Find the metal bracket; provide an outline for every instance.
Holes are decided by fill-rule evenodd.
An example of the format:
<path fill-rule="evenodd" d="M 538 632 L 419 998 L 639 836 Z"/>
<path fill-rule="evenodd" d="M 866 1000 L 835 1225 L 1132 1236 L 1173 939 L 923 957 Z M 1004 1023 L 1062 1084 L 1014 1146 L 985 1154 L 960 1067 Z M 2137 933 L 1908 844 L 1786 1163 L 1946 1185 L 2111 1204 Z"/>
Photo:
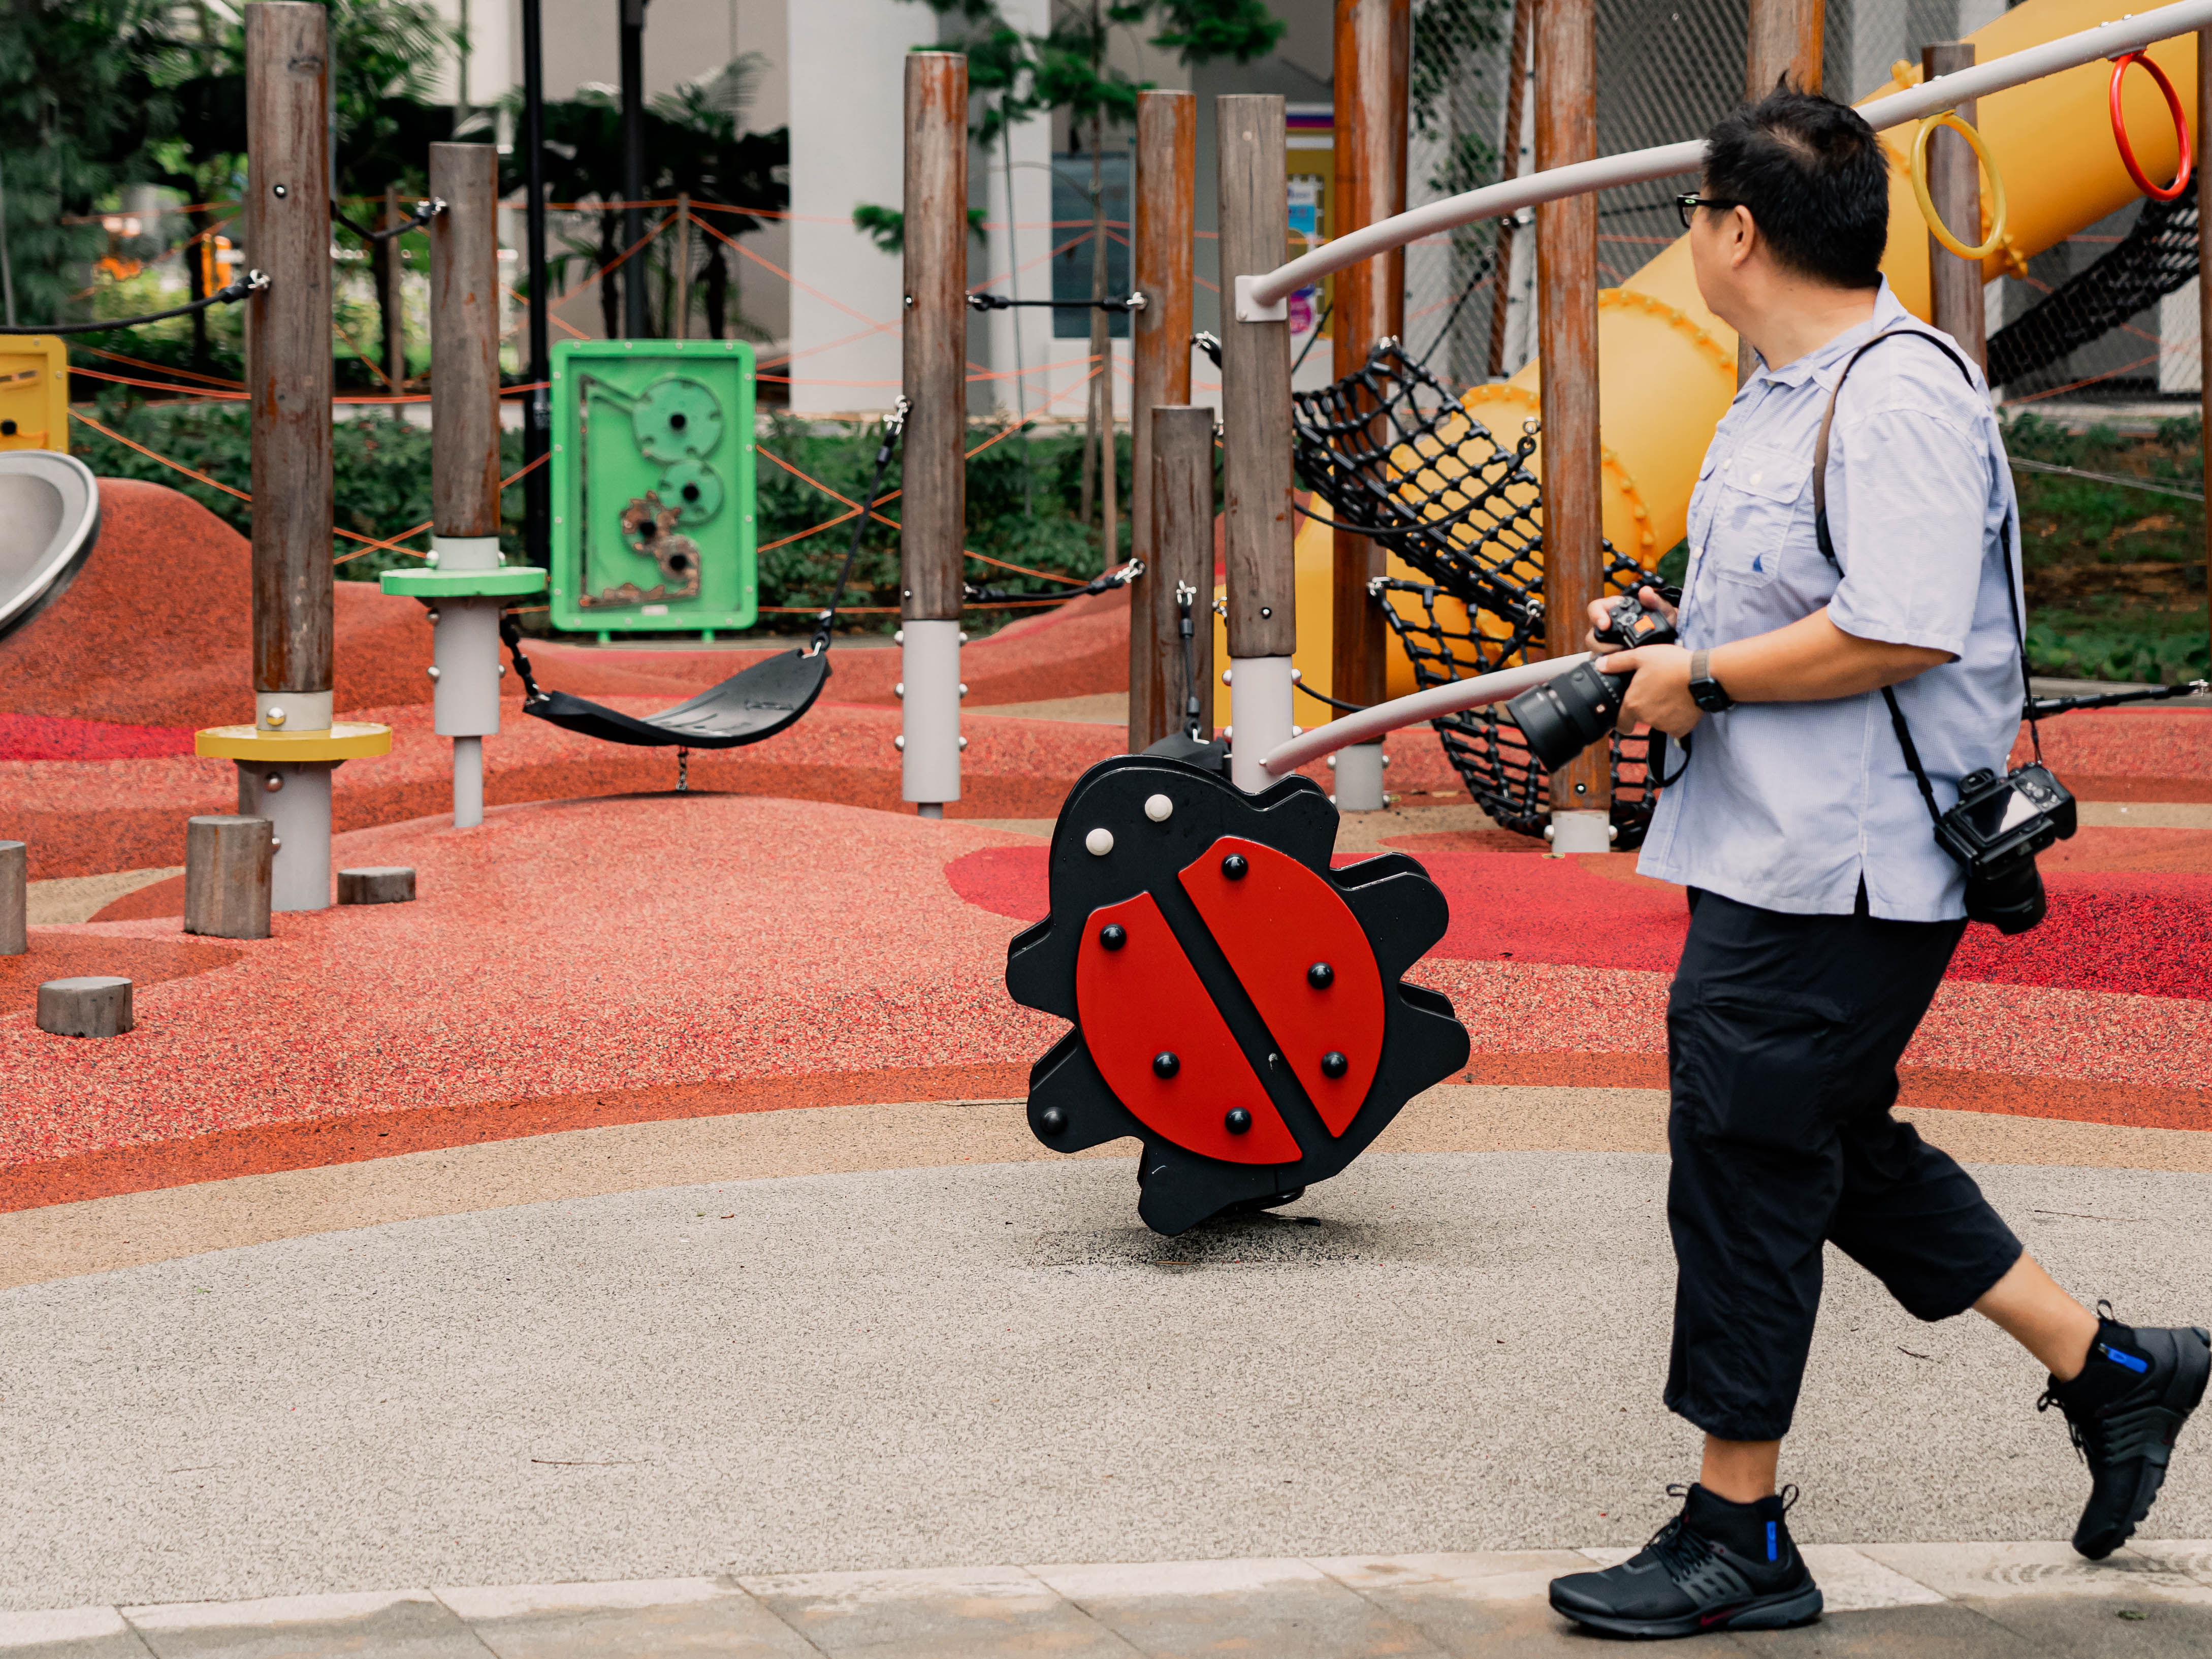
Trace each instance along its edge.
<path fill-rule="evenodd" d="M 1251 290 L 1261 277 L 1257 275 L 1242 275 L 1234 278 L 1234 311 L 1236 320 L 1241 323 L 1285 322 L 1288 321 L 1287 296 L 1270 306 L 1262 306 L 1253 298 Z"/>

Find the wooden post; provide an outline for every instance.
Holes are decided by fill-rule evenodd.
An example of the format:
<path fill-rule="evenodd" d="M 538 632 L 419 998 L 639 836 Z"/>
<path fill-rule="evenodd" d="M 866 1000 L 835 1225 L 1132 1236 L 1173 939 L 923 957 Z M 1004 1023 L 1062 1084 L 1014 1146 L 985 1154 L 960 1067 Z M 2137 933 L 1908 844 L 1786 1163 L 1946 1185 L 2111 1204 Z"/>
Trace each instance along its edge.
<path fill-rule="evenodd" d="M 27 950 L 27 844 L 16 841 L 0 841 L 0 957 L 24 954 Z"/>
<path fill-rule="evenodd" d="M 1974 362 L 1986 367 L 1986 337 L 1982 262 L 1962 259 L 1941 246 L 1931 234 L 1928 240 L 1932 317 L 1935 326 L 1951 335 Z M 1970 144 L 1955 131 L 1939 128 L 1931 137 L 1928 151 L 1928 179 L 1930 199 L 1941 218 L 1960 240 L 1972 246 L 1982 241 L 1978 163 Z M 1929 44 L 1923 48 L 1923 80 L 1972 66 L 1978 53 L 1970 42 L 1948 41 Z M 1956 106 L 1960 119 L 1974 124 L 1976 104 L 1969 100 Z"/>
<path fill-rule="evenodd" d="M 1206 406 L 1161 406 L 1150 411 L 1151 449 L 1147 498 L 1152 515 L 1149 540 L 1154 560 L 1139 589 L 1139 618 L 1156 645 L 1150 664 L 1159 678 L 1152 695 L 1164 737 L 1181 731 L 1209 738 L 1214 731 L 1213 633 L 1211 612 L 1213 566 L 1214 442 L 1212 410 Z M 1190 644 L 1186 670 L 1183 605 L 1177 595 L 1187 597 Z"/>
<path fill-rule="evenodd" d="M 904 434 L 902 514 L 902 799 L 916 803 L 922 817 L 942 817 L 943 804 L 960 799 L 958 623 L 962 611 L 966 418 L 967 59 L 951 52 L 913 52 L 906 58 L 904 93 L 903 393 L 910 406 Z"/>
<path fill-rule="evenodd" d="M 671 337 L 680 341 L 688 339 L 692 297 L 692 228 L 690 195 L 679 192 L 678 198 L 676 233 L 675 303 Z"/>
<path fill-rule="evenodd" d="M 2212 260 L 2212 167 L 2199 163 L 2196 175 L 2199 227 L 2200 273 L 2197 280 L 2200 323 L 2201 441 L 2203 460 L 2203 477 L 2212 477 L 2212 277 L 2207 277 L 2208 260 Z M 2197 105 L 2201 122 L 2203 112 L 2212 108 L 2212 27 L 2198 33 L 2197 46 L 2198 78 Z M 2212 514 L 2205 514 L 2208 645 L 2212 645 Z"/>
<path fill-rule="evenodd" d="M 1503 159 L 1504 177 L 1519 177 L 1528 98 L 1527 78 L 1530 37 L 1538 0 L 1516 0 L 1510 44 L 1510 64 Z M 1504 361 L 1512 290 L 1512 252 L 1517 231 L 1517 215 L 1503 220 L 1499 224 L 1492 267 L 1493 296 L 1487 367 L 1490 376 L 1501 379 L 1506 373 Z"/>
<path fill-rule="evenodd" d="M 35 1021 L 40 1030 L 58 1036 L 88 1038 L 111 1038 L 134 1030 L 132 981 L 126 978 L 100 975 L 59 979 L 43 982 L 37 991 Z"/>
<path fill-rule="evenodd" d="M 1600 595 L 1602 575 L 1601 452 L 1597 353 L 1596 197 L 1586 194 L 1540 205 L 1536 211 L 1542 430 L 1544 593 L 1547 651 L 1561 655 L 1578 649 L 1588 605 Z M 1540 171 L 1592 159 L 1595 156 L 1595 89 L 1597 77 L 1595 0 L 1542 0 L 1536 23 L 1536 163 Z M 1610 769 L 1607 745 L 1599 743 L 1550 778 L 1553 855 L 1606 851 L 1609 847 Z"/>
<path fill-rule="evenodd" d="M 430 146 L 430 191 L 447 205 L 430 225 L 433 421 L 438 441 L 433 450 L 433 559 L 442 578 L 462 578 L 434 605 L 434 730 L 453 738 L 454 827 L 481 824 L 483 808 L 483 738 L 499 731 L 500 600 L 465 573 L 495 571 L 500 565 L 499 290 L 496 224 L 498 204 L 496 150 L 487 144 L 441 143 Z"/>
<path fill-rule="evenodd" d="M 1746 101 L 1754 103 L 1771 92 L 1783 77 L 1799 90 L 1820 91 L 1825 0 L 1750 0 L 1746 70 Z M 1756 356 L 1747 343 L 1738 340 L 1738 384 L 1743 385 L 1758 367 Z"/>
<path fill-rule="evenodd" d="M 1275 781 L 1259 764 L 1264 755 L 1293 734 L 1291 659 L 1297 641 L 1291 455 L 1291 353 L 1286 301 L 1259 308 L 1242 289 L 1285 260 L 1287 242 L 1287 177 L 1284 99 L 1279 95 L 1234 94 L 1217 98 L 1220 271 L 1225 315 L 1223 330 L 1224 508 L 1231 708 L 1232 781 L 1247 791 L 1259 791 Z"/>
<path fill-rule="evenodd" d="M 331 727 L 333 616 L 331 408 L 332 381 L 329 172 L 325 115 L 327 11 L 321 4 L 270 0 L 246 7 L 246 77 L 249 141 L 246 230 L 255 266 L 267 274 L 270 286 L 245 307 L 253 372 L 250 381 L 253 673 L 258 726 L 292 733 Z M 286 708 L 286 721 L 272 726 L 266 717 L 272 703 Z"/>
<path fill-rule="evenodd" d="M 1338 0 L 1334 42 L 1334 233 L 1340 234 L 1405 211 L 1407 203 L 1407 104 L 1412 0 Z M 1340 529 L 1333 534 L 1331 691 L 1340 700 L 1370 706 L 1386 699 L 1389 631 L 1382 603 L 1370 592 L 1370 582 L 1387 574 L 1387 555 L 1376 539 Z M 1404 252 L 1396 248 L 1337 274 L 1334 298 L 1339 374 L 1353 373 L 1380 339 L 1401 336 L 1404 324 Z M 1339 755 L 1337 802 L 1345 810 L 1375 811 L 1383 806 L 1380 744 L 1362 745 L 1349 761 Z M 1326 706 L 1309 704 L 1316 719 Z"/>
<path fill-rule="evenodd" d="M 448 204 L 431 222 L 430 316 L 433 343 L 432 415 L 437 441 L 433 452 L 434 538 L 496 537 L 499 531 L 499 297 L 496 231 L 497 150 L 489 144 L 438 143 L 429 146 L 429 191 Z"/>
<path fill-rule="evenodd" d="M 1132 554 L 1145 563 L 1146 574 L 1133 584 L 1128 748 L 1134 753 L 1188 726 L 1182 709 L 1180 639 L 1172 586 L 1156 549 L 1154 409 L 1189 404 L 1196 97 L 1189 92 L 1147 90 L 1138 94 L 1133 282 L 1147 302 L 1133 318 L 1133 470 L 1131 483 Z M 1211 551 L 1211 417 L 1206 422 L 1207 551 Z M 1188 579 L 1201 589 L 1200 614 L 1211 602 L 1211 570 Z M 1211 623 L 1204 630 L 1210 655 Z"/>
<path fill-rule="evenodd" d="M 404 264 L 399 237 L 394 236 L 378 245 L 385 326 L 385 369 L 392 393 L 404 392 L 408 375 L 405 349 Z M 402 223 L 410 216 L 403 210 L 396 185 L 386 185 L 382 228 Z M 393 418 L 404 418 L 402 405 L 393 405 Z"/>
<path fill-rule="evenodd" d="M 183 927 L 185 933 L 223 938 L 264 939 L 270 935 L 273 826 L 268 818 L 258 816 L 209 815 L 189 818 L 186 830 L 186 870 Z"/>

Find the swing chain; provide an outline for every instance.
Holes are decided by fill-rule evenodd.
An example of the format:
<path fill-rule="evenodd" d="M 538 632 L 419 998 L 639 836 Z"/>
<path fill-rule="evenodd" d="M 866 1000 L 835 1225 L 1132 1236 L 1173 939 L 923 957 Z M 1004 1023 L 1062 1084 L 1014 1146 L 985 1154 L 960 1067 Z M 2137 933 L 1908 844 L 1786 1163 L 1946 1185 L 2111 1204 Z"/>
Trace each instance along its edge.
<path fill-rule="evenodd" d="M 876 460 L 876 471 L 863 504 L 856 516 L 854 534 L 829 604 L 817 615 L 815 632 L 805 654 L 811 657 L 828 649 L 836 614 L 858 555 L 866 528 L 881 490 L 897 442 L 911 410 L 910 400 L 902 394 L 884 422 L 884 434 Z"/>
<path fill-rule="evenodd" d="M 1183 724 L 1186 735 L 1196 741 L 1204 741 L 1200 726 L 1202 706 L 1197 690 L 1198 681 L 1194 655 L 1194 625 L 1193 610 L 1199 592 L 1194 585 L 1179 581 L 1175 590 L 1183 670 Z"/>

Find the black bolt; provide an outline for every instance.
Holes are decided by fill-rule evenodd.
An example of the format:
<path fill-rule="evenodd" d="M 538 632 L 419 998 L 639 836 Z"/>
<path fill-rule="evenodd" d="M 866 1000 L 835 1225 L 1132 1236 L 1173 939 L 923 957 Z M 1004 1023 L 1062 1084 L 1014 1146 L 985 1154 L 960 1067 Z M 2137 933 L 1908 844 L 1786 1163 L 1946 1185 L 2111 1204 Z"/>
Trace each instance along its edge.
<path fill-rule="evenodd" d="M 1329 1051 L 1321 1058 L 1321 1070 L 1325 1077 L 1332 1079 L 1342 1078 L 1349 1069 L 1349 1063 L 1346 1056 L 1340 1051 Z"/>
<path fill-rule="evenodd" d="M 1272 617 L 1272 607 L 1262 606 L 1261 611 L 1261 619 L 1268 619 Z"/>
<path fill-rule="evenodd" d="M 1240 1107 L 1231 1109 L 1224 1115 L 1224 1127 L 1231 1134 L 1241 1135 L 1248 1132 L 1251 1127 L 1252 1120 L 1249 1111 Z"/>
<path fill-rule="evenodd" d="M 1315 989 L 1327 989 L 1334 983 L 1334 968 L 1327 962 L 1316 962 L 1309 967 L 1306 975 L 1310 985 Z"/>
<path fill-rule="evenodd" d="M 1180 1070 L 1180 1059 L 1172 1052 L 1164 1051 L 1155 1055 L 1152 1064 L 1156 1075 L 1164 1079 L 1175 1077 Z"/>
<path fill-rule="evenodd" d="M 1053 1107 L 1047 1109 L 1038 1115 L 1038 1127 L 1046 1134 L 1056 1136 L 1063 1133 L 1067 1126 L 1066 1114 L 1060 1108 Z"/>
<path fill-rule="evenodd" d="M 1243 855 L 1232 854 L 1224 858 L 1221 866 L 1222 872 L 1226 878 L 1232 880 L 1241 880 L 1249 872 L 1249 863 Z"/>
<path fill-rule="evenodd" d="M 1125 928 L 1118 923 L 1109 923 L 1101 929 L 1098 938 L 1101 946 L 1109 951 L 1117 951 L 1122 948 L 1127 940 Z"/>
<path fill-rule="evenodd" d="M 288 187 L 283 184 L 277 184 L 272 186 L 272 191 L 275 197 L 280 199 L 286 198 L 289 194 Z"/>

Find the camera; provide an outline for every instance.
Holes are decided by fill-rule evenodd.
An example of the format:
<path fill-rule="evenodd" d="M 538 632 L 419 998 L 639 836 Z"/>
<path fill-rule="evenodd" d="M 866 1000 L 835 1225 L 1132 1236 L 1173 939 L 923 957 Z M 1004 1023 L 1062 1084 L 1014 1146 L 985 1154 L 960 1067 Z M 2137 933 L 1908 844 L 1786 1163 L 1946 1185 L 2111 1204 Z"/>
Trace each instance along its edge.
<path fill-rule="evenodd" d="M 2002 779 L 1990 769 L 1978 769 L 1961 779 L 1958 803 L 1936 820 L 1936 841 L 1966 872 L 1966 905 L 1969 919 L 1992 924 L 2008 936 L 2029 931 L 2044 918 L 2048 905 L 2034 857 L 2057 839 L 2072 837 L 2077 827 L 2075 799 L 2045 766 L 2036 763 L 2014 770 Z"/>
<path fill-rule="evenodd" d="M 1631 674 L 1605 674 L 1595 662 L 1587 662 L 1507 702 L 1504 712 L 1521 729 L 1530 752 L 1547 772 L 1555 772 L 1589 746 L 1606 738 L 1614 728 Z M 1674 642 L 1677 632 L 1661 612 L 1645 609 L 1635 594 L 1614 599 L 1608 610 L 1607 624 L 1595 632 L 1597 641 L 1629 648 Z"/>

